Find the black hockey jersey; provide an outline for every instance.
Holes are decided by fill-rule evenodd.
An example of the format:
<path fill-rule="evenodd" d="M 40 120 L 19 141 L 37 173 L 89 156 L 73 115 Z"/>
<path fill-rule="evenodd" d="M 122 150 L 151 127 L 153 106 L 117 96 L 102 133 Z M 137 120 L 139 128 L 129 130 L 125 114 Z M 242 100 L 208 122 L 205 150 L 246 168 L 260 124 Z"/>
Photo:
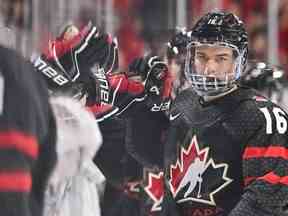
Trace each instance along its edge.
<path fill-rule="evenodd" d="M 160 175 L 163 167 L 163 136 L 169 125 L 169 121 L 164 112 L 152 112 L 147 104 L 145 100 L 133 104 L 121 114 L 105 120 L 99 124 L 103 137 L 103 144 L 99 152 L 94 160 L 106 177 L 107 181 L 106 190 L 104 196 L 104 201 L 102 207 L 102 214 L 106 216 L 123 215 L 127 216 L 142 215 L 150 215 L 150 211 L 159 212 L 159 206 L 154 208 L 154 188 L 150 187 L 151 176 Z M 163 179 L 163 171 L 162 173 L 161 183 Z"/>
<path fill-rule="evenodd" d="M 55 145 L 55 124 L 53 116 L 48 103 L 48 94 L 46 86 L 35 71 L 32 65 L 21 57 L 17 55 L 12 51 L 8 49 L 0 47 L 0 215 L 11 216 L 38 216 L 42 215 L 43 197 L 44 189 L 47 178 L 53 166 L 56 157 L 54 145 Z"/>
<path fill-rule="evenodd" d="M 288 150 L 287 115 L 281 108 L 257 94 L 255 91 L 239 87 L 237 90 L 223 97 L 208 103 L 203 102 L 191 89 L 186 90 L 179 95 L 172 107 L 170 117 L 171 126 L 167 143 L 165 147 L 165 194 L 162 209 L 163 215 L 204 216 L 263 216 L 284 215 L 284 207 L 288 202 Z"/>

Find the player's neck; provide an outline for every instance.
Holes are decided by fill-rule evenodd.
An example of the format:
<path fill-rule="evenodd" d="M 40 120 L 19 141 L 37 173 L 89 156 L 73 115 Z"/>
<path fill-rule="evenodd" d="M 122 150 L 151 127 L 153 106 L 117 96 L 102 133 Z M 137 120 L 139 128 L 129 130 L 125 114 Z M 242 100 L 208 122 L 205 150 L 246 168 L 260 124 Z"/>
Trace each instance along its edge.
<path fill-rule="evenodd" d="M 233 87 L 228 91 L 223 93 L 216 96 L 203 96 L 203 100 L 206 102 L 210 102 L 220 98 L 224 96 L 229 94 L 238 89 L 238 86 L 236 85 Z"/>

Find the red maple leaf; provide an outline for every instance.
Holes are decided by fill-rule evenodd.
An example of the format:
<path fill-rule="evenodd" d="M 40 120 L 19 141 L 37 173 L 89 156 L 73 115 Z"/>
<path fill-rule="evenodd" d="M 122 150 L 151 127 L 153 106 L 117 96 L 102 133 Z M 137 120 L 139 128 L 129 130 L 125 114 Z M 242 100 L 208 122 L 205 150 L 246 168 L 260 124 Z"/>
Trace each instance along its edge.
<path fill-rule="evenodd" d="M 164 176 L 163 172 L 158 172 L 160 173 L 156 174 L 149 172 L 148 175 L 148 186 L 147 186 L 144 188 L 146 192 L 149 196 L 154 202 L 151 211 L 156 211 L 161 210 L 161 206 L 160 206 L 163 199 L 164 193 Z"/>
<path fill-rule="evenodd" d="M 173 193 L 174 197 L 176 196 L 178 192 L 179 186 L 189 167 L 192 164 L 196 158 L 200 158 L 200 161 L 206 162 L 207 157 L 209 149 L 207 148 L 203 149 L 200 151 L 196 137 L 195 135 L 192 139 L 190 144 L 187 149 L 183 148 L 181 148 L 180 153 L 180 157 L 181 158 L 177 159 L 176 163 L 171 165 L 170 170 L 170 182 L 171 192 Z"/>

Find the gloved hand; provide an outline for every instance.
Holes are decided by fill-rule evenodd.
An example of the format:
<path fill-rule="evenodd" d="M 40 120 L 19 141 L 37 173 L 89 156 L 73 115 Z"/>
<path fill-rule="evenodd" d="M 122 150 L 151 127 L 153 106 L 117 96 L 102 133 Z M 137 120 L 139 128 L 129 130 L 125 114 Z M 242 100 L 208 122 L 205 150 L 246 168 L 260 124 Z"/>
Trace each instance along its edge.
<path fill-rule="evenodd" d="M 73 95 L 81 95 L 82 98 L 85 94 L 89 99 L 89 104 L 94 103 L 100 103 L 104 100 L 103 96 L 101 88 L 104 87 L 107 92 L 109 88 L 105 79 L 105 75 L 112 72 L 118 65 L 118 58 L 117 43 L 109 34 L 100 32 L 96 27 L 89 23 L 80 32 L 75 26 L 71 25 L 67 26 L 61 35 L 53 41 L 50 42 L 47 50 L 43 52 L 43 54 L 34 61 L 35 67 L 42 73 L 48 84 L 49 89 L 53 92 L 55 91 L 70 92 L 73 90 Z"/>
<path fill-rule="evenodd" d="M 113 39 L 109 34 L 101 32 L 94 25 L 93 27 L 90 22 L 86 27 L 84 27 L 82 31 L 84 31 L 80 43 L 73 47 L 71 53 L 73 57 L 73 62 L 77 70 L 77 64 L 81 70 L 81 64 L 90 67 L 97 66 L 103 69 L 106 73 L 110 73 L 118 67 L 118 45 L 116 39 Z"/>
<path fill-rule="evenodd" d="M 144 57 L 134 59 L 130 65 L 129 64 L 129 69 L 128 76 L 140 76 L 146 92 L 150 94 L 162 95 L 163 86 L 164 82 L 168 75 L 168 68 L 166 64 L 160 57 L 156 56 L 149 55 Z"/>
<path fill-rule="evenodd" d="M 145 91 L 147 95 L 147 99 L 146 100 L 148 105 L 150 106 L 152 111 L 159 111 L 168 110 L 170 103 L 170 97 L 172 85 L 172 78 L 170 73 L 169 73 L 167 65 L 160 57 L 156 56 L 149 55 L 142 58 L 138 58 L 134 59 L 132 63 L 129 66 L 129 71 L 128 76 L 141 76 L 141 79 L 144 86 Z"/>
<path fill-rule="evenodd" d="M 58 62 L 68 71 L 72 69 L 81 74 L 81 67 L 86 66 L 91 67 L 97 64 L 106 72 L 110 72 L 111 67 L 117 67 L 118 61 L 118 45 L 116 39 L 113 40 L 110 34 L 102 32 L 90 23 L 89 23 L 78 32 L 76 30 L 72 31 L 69 29 L 77 27 L 71 25 L 66 27 L 64 31 L 56 40 L 51 42 L 48 51 L 46 54 L 48 60 L 60 61 Z"/>

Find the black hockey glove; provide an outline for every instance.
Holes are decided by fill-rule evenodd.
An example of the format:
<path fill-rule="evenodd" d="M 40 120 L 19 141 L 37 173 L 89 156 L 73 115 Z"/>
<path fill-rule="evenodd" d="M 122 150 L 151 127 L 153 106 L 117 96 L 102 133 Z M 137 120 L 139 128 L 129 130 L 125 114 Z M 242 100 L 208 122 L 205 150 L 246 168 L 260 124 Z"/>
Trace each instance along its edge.
<path fill-rule="evenodd" d="M 172 79 L 166 64 L 160 57 L 148 55 L 142 58 L 136 58 L 129 66 L 129 76 L 137 75 L 141 77 L 147 96 L 147 103 L 152 111 L 162 111 L 168 109 L 170 104 L 170 96 L 172 83 Z"/>
<path fill-rule="evenodd" d="M 89 100 L 88 104 L 101 103 L 106 95 L 102 93 L 101 87 L 105 88 L 106 94 L 109 90 L 108 82 L 105 77 L 105 74 L 109 73 L 118 66 L 117 42 L 110 37 L 107 33 L 102 33 L 94 26 L 89 24 L 80 31 L 74 26 L 67 26 L 61 36 L 49 43 L 49 48 L 38 58 L 34 62 L 35 67 L 40 71 L 41 71 L 48 84 L 49 89 L 53 92 L 58 91 L 73 94 L 74 97 L 80 98 L 86 95 Z M 71 28 L 77 29 L 72 31 Z M 74 32 L 71 36 L 70 32 Z M 106 104 L 109 101 L 105 101 Z"/>
<path fill-rule="evenodd" d="M 84 67 L 90 67 L 97 66 L 103 69 L 105 73 L 109 73 L 118 68 L 118 47 L 116 39 L 112 39 L 111 35 L 101 32 L 94 26 L 89 24 L 85 27 L 88 29 L 84 33 L 85 35 L 80 42 L 80 43 L 73 47 L 71 53 L 73 62 L 73 66 L 77 69 L 81 70 L 81 66 Z M 79 68 L 77 68 L 78 64 Z"/>

